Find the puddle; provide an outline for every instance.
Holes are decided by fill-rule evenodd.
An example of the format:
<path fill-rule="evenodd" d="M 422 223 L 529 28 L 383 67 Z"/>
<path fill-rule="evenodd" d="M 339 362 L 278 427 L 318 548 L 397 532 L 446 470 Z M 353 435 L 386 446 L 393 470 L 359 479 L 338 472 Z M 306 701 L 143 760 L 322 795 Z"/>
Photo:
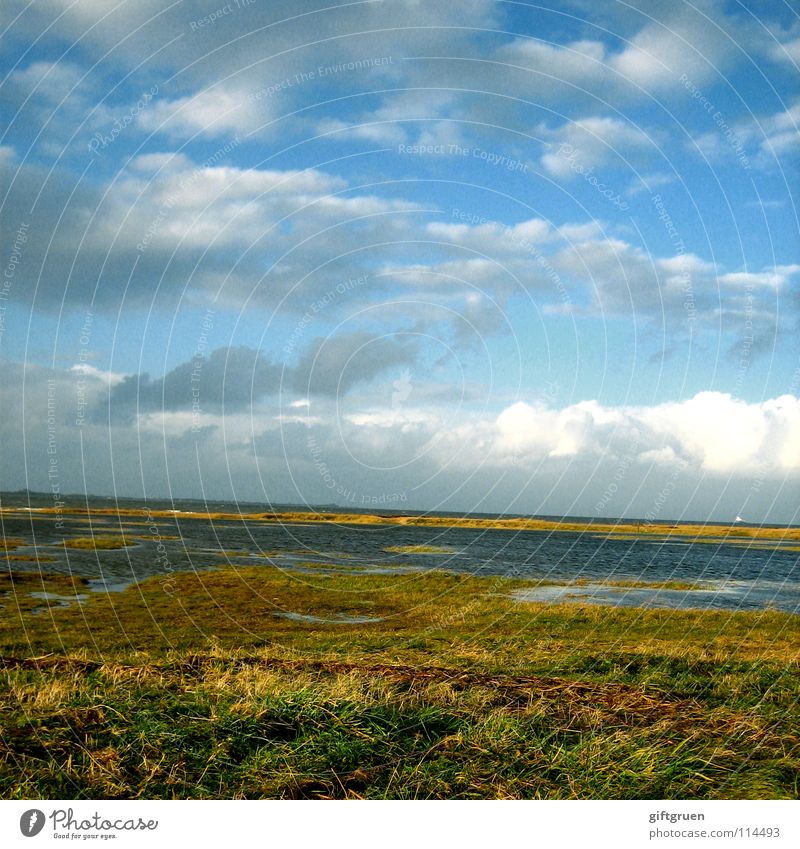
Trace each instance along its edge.
<path fill-rule="evenodd" d="M 75 604 L 82 605 L 88 601 L 89 597 L 84 594 L 71 595 L 67 596 L 57 594 L 43 591 L 29 593 L 30 597 L 44 600 L 50 602 L 48 605 L 32 609 L 32 613 L 36 614 L 46 612 L 53 609 L 61 609 L 68 608 Z"/>
<path fill-rule="evenodd" d="M 274 558 L 274 565 L 281 569 L 290 570 L 296 573 L 321 576 L 338 576 L 388 575 L 418 573 L 426 571 L 424 567 L 417 565 L 397 565 L 379 566 L 367 564 L 359 565 L 353 563 L 339 564 L 302 564 L 294 562 L 283 562 L 281 558 Z"/>
<path fill-rule="evenodd" d="M 335 614 L 332 618 L 327 618 L 293 612 L 282 611 L 272 613 L 275 617 L 288 619 L 293 621 L 326 624 L 361 624 L 376 623 L 384 620 L 380 617 L 354 616 L 344 614 Z"/>
<path fill-rule="evenodd" d="M 107 579 L 99 578 L 97 579 L 89 579 L 87 583 L 90 592 L 101 593 L 121 592 L 137 582 L 132 579 L 128 580 L 118 579 Z"/>
<path fill-rule="evenodd" d="M 267 556 L 272 560 L 280 560 L 288 562 L 307 563 L 318 563 L 317 558 L 324 558 L 324 560 L 331 563 L 335 563 L 340 560 L 346 561 L 342 565 L 352 567 L 354 564 L 354 559 L 349 556 L 342 556 L 334 554 L 326 555 L 322 553 L 313 554 L 309 552 L 296 553 L 290 552 L 275 552 Z M 264 555 L 254 553 L 253 557 L 264 557 Z"/>
<path fill-rule="evenodd" d="M 388 565 L 386 566 L 367 566 L 362 569 L 362 574 L 377 575 L 409 574 L 416 573 L 424 573 L 430 570 L 421 565 Z"/>

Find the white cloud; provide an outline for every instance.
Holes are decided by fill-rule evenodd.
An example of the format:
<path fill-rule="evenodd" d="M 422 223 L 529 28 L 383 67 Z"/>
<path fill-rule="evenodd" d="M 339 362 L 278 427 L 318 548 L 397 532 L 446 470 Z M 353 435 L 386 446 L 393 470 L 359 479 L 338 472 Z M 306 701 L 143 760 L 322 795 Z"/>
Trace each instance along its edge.
<path fill-rule="evenodd" d="M 512 225 L 504 225 L 497 222 L 487 222 L 475 225 L 438 221 L 429 223 L 425 229 L 430 236 L 452 244 L 460 245 L 492 255 L 522 254 L 530 252 L 531 246 L 545 244 L 553 239 L 554 233 L 551 224 L 543 219 L 531 219 Z"/>
<path fill-rule="evenodd" d="M 17 155 L 13 146 L 9 145 L 0 145 L 0 166 L 8 168 L 17 160 Z"/>
<path fill-rule="evenodd" d="M 541 162 L 546 171 L 560 179 L 571 179 L 576 177 L 580 170 L 621 164 L 630 166 L 631 159 L 638 161 L 656 152 L 656 141 L 640 127 L 617 118 L 605 117 L 585 117 L 565 124 L 554 130 L 543 130 L 542 134 L 549 140 L 550 151 L 543 156 Z"/>
<path fill-rule="evenodd" d="M 565 81 L 580 87 L 587 86 L 606 70 L 603 64 L 607 56 L 606 49 L 603 43 L 595 40 L 583 40 L 571 42 L 562 45 L 549 43 L 533 38 L 518 38 L 498 49 L 497 58 L 505 63 L 539 72 L 554 81 Z"/>
<path fill-rule="evenodd" d="M 753 468 L 762 466 L 774 472 L 797 474 L 800 470 L 800 454 L 795 447 L 800 439 L 800 398 L 786 396 L 760 403 L 747 403 L 724 393 L 702 392 L 686 402 L 660 405 L 651 409 L 635 410 L 630 414 L 648 428 L 652 437 L 670 444 L 676 454 L 706 472 L 746 475 L 752 473 Z"/>
<path fill-rule="evenodd" d="M 786 287 L 792 277 L 800 272 L 800 265 L 794 264 L 790 265 L 780 265 L 761 272 L 733 272 L 719 276 L 720 283 L 732 286 L 738 289 L 751 289 L 762 288 L 779 290 Z"/>
<path fill-rule="evenodd" d="M 611 67 L 631 83 L 650 91 L 661 91 L 673 87 L 681 74 L 685 74 L 697 84 L 711 77 L 733 52 L 734 47 L 723 31 L 719 29 L 717 21 L 705 18 L 699 9 L 695 10 L 691 6 L 681 5 L 677 13 L 667 16 L 663 22 L 654 22 L 643 27 L 632 39 L 622 52 L 613 56 L 610 62 Z"/>
<path fill-rule="evenodd" d="M 406 135 L 402 127 L 393 123 L 384 121 L 346 122 L 339 119 L 324 119 L 317 124 L 316 131 L 319 135 L 329 135 L 334 140 L 342 142 L 348 142 L 354 139 L 381 144 L 396 144 L 405 140 Z"/>
<path fill-rule="evenodd" d="M 785 42 L 774 44 L 769 49 L 768 54 L 771 58 L 777 61 L 791 63 L 789 64 L 800 65 L 800 38 L 795 38 Z"/>
<path fill-rule="evenodd" d="M 627 190 L 627 194 L 632 196 L 644 192 L 653 193 L 658 187 L 671 184 L 675 182 L 677 178 L 676 174 L 672 174 L 656 172 L 656 173 L 639 176 L 633 181 Z"/>
<path fill-rule="evenodd" d="M 764 138 L 761 142 L 761 149 L 762 153 L 776 156 L 797 151 L 800 146 L 800 100 L 798 100 L 783 111 L 773 114 L 762 122 Z"/>
<path fill-rule="evenodd" d="M 281 246 L 286 250 L 305 233 L 315 237 L 314 245 L 307 248 L 307 258 L 318 252 L 320 258 L 330 258 L 334 245 L 343 246 L 343 234 L 321 235 L 326 228 L 339 222 L 396 211 L 412 210 L 416 204 L 356 193 L 338 194 L 347 188 L 347 182 L 341 178 L 316 169 L 296 170 L 249 169 L 220 165 L 209 167 L 196 166 L 184 156 L 152 154 L 135 159 L 132 169 L 118 182 L 115 193 L 107 198 L 106 205 L 85 239 L 85 244 L 104 250 L 114 243 L 118 250 L 143 245 L 147 252 L 206 250 L 207 261 L 203 273 L 208 272 L 215 256 L 227 247 L 263 245 L 257 251 L 271 253 Z M 291 232 L 275 228 L 282 219 L 291 219 Z M 268 244 L 260 242 L 273 227 Z M 358 234 L 351 233 L 345 238 L 359 240 Z"/>
<path fill-rule="evenodd" d="M 569 242 L 580 242 L 595 239 L 601 236 L 605 228 L 604 223 L 596 218 L 591 221 L 583 223 L 570 223 L 562 225 L 558 228 L 558 232 L 563 239 Z"/>
<path fill-rule="evenodd" d="M 23 69 L 17 70 L 10 75 L 9 82 L 10 86 L 26 96 L 35 94 L 41 99 L 51 104 L 58 104 L 68 96 L 80 84 L 83 73 L 80 67 L 68 61 L 55 62 L 45 61 L 37 61 Z M 85 94 L 85 88 L 91 84 L 84 82 L 81 94 Z"/>
<path fill-rule="evenodd" d="M 630 474 L 638 480 L 651 466 L 670 469 L 697 481 L 706 475 L 748 478 L 757 472 L 772 479 L 800 478 L 800 398 L 788 395 L 761 402 L 746 402 L 720 392 L 701 392 L 688 400 L 649 406 L 607 407 L 595 401 L 583 401 L 558 410 L 543 403 L 515 402 L 493 418 L 444 408 L 369 409 L 343 413 L 338 425 L 348 446 L 357 454 L 361 446 L 381 445 L 386 463 L 393 459 L 392 438 L 405 440 L 404 455 L 424 453 L 439 469 L 452 468 L 465 476 L 480 468 L 499 472 L 515 469 L 522 473 L 573 464 L 616 463 L 623 457 L 634 470 Z"/>
<path fill-rule="evenodd" d="M 727 122 L 721 125 L 720 130 L 699 134 L 692 138 L 689 148 L 714 164 L 739 158 L 741 163 L 745 155 L 749 154 L 758 168 L 766 170 L 774 170 L 776 161 L 781 162 L 782 158 L 795 155 L 800 151 L 800 99 L 778 112 L 767 115 L 750 115 L 727 126 Z"/>
<path fill-rule="evenodd" d="M 157 100 L 139 115 L 138 124 L 144 131 L 163 133 L 173 138 L 186 139 L 199 135 L 207 138 L 228 137 L 238 134 L 243 135 L 255 130 L 266 123 L 269 118 L 263 101 L 256 102 L 245 93 L 229 87 L 216 86 L 187 96 L 171 100 Z"/>
<path fill-rule="evenodd" d="M 687 464 L 697 472 L 747 476 L 759 467 L 773 474 L 800 475 L 800 399 L 789 395 L 759 403 L 748 403 L 719 392 L 702 392 L 687 401 L 663 404 L 652 407 L 604 407 L 595 402 L 584 402 L 559 410 L 519 402 L 504 410 L 495 421 L 493 449 L 499 459 L 538 461 L 550 457 L 598 457 L 607 453 L 618 458 L 632 454 L 639 463 L 664 465 Z"/>
<path fill-rule="evenodd" d="M 537 98 L 562 103 L 566 100 L 596 104 L 598 99 L 608 103 L 628 102 L 652 95 L 663 98 L 675 91 L 680 75 L 684 73 L 697 84 L 712 80 L 717 73 L 723 72 L 736 60 L 737 44 L 751 28 L 726 13 L 717 4 L 697 3 L 691 4 L 652 4 L 643 16 L 632 14 L 629 5 L 621 9 L 602 8 L 605 14 L 620 14 L 620 19 L 612 29 L 621 41 L 627 35 L 623 47 L 616 49 L 596 39 L 586 39 L 557 44 L 533 38 L 518 38 L 496 50 L 497 60 L 534 71 L 525 77 L 527 83 L 514 90 L 523 98 L 535 92 Z M 585 14 L 589 20 L 597 20 L 597 3 Z"/>
<path fill-rule="evenodd" d="M 114 386 L 124 381 L 126 377 L 125 373 L 114 372 L 100 369 L 87 363 L 76 363 L 69 370 L 85 380 L 95 381 L 99 381 L 107 386 Z"/>

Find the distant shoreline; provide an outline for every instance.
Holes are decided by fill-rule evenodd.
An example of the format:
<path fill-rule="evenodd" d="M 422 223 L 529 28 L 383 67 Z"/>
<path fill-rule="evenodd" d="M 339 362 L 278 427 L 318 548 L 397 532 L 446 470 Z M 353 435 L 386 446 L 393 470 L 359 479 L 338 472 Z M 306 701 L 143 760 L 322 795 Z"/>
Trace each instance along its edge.
<path fill-rule="evenodd" d="M 168 518 L 269 523 L 316 523 L 362 525 L 396 525 L 418 527 L 446 527 L 491 530 L 586 533 L 620 536 L 667 536 L 724 538 L 800 540 L 800 526 L 762 526 L 739 523 L 726 524 L 720 523 L 659 522 L 627 520 L 611 521 L 602 519 L 595 521 L 553 520 L 534 518 L 485 518 L 439 515 L 352 513 L 329 510 L 321 512 L 287 510 L 283 511 L 239 512 L 140 508 L 134 507 L 84 507 L 66 505 L 62 507 L 0 507 L 0 516 L 23 515 L 85 515 L 131 517 Z"/>

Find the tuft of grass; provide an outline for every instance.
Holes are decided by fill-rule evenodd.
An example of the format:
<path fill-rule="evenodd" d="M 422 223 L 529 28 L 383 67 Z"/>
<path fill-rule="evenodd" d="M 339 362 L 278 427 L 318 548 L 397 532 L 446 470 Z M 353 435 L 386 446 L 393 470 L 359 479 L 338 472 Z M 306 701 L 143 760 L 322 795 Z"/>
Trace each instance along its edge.
<path fill-rule="evenodd" d="M 689 591 L 707 589 L 708 585 L 698 582 L 691 582 L 675 580 L 652 582 L 632 580 L 577 579 L 569 584 L 562 584 L 562 586 L 583 586 L 592 585 L 625 588 L 639 588 L 657 590 L 662 589 L 666 590 Z"/>
<path fill-rule="evenodd" d="M 121 549 L 133 544 L 132 542 L 128 542 L 124 536 L 94 535 L 94 536 L 65 538 L 63 544 L 66 548 L 75 549 L 102 550 Z M 145 540 L 148 537 L 138 537 Z"/>

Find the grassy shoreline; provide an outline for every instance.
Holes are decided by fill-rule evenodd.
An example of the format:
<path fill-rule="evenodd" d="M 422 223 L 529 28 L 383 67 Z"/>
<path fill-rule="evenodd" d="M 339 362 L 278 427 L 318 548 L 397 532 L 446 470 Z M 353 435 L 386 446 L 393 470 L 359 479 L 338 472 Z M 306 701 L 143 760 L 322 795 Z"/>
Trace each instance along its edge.
<path fill-rule="evenodd" d="M 116 594 L 90 594 L 86 602 L 37 614 L 30 590 L 87 596 L 82 581 L 68 577 L 10 572 L 3 576 L 6 609 L 0 627 L 1 687 L 0 792 L 6 798 L 796 798 L 800 789 L 800 617 L 774 612 L 675 611 L 513 602 L 507 595 L 530 582 L 429 572 L 410 575 L 290 575 L 275 569 L 251 566 L 149 579 Z M 348 625 L 342 615 L 368 621 Z"/>

